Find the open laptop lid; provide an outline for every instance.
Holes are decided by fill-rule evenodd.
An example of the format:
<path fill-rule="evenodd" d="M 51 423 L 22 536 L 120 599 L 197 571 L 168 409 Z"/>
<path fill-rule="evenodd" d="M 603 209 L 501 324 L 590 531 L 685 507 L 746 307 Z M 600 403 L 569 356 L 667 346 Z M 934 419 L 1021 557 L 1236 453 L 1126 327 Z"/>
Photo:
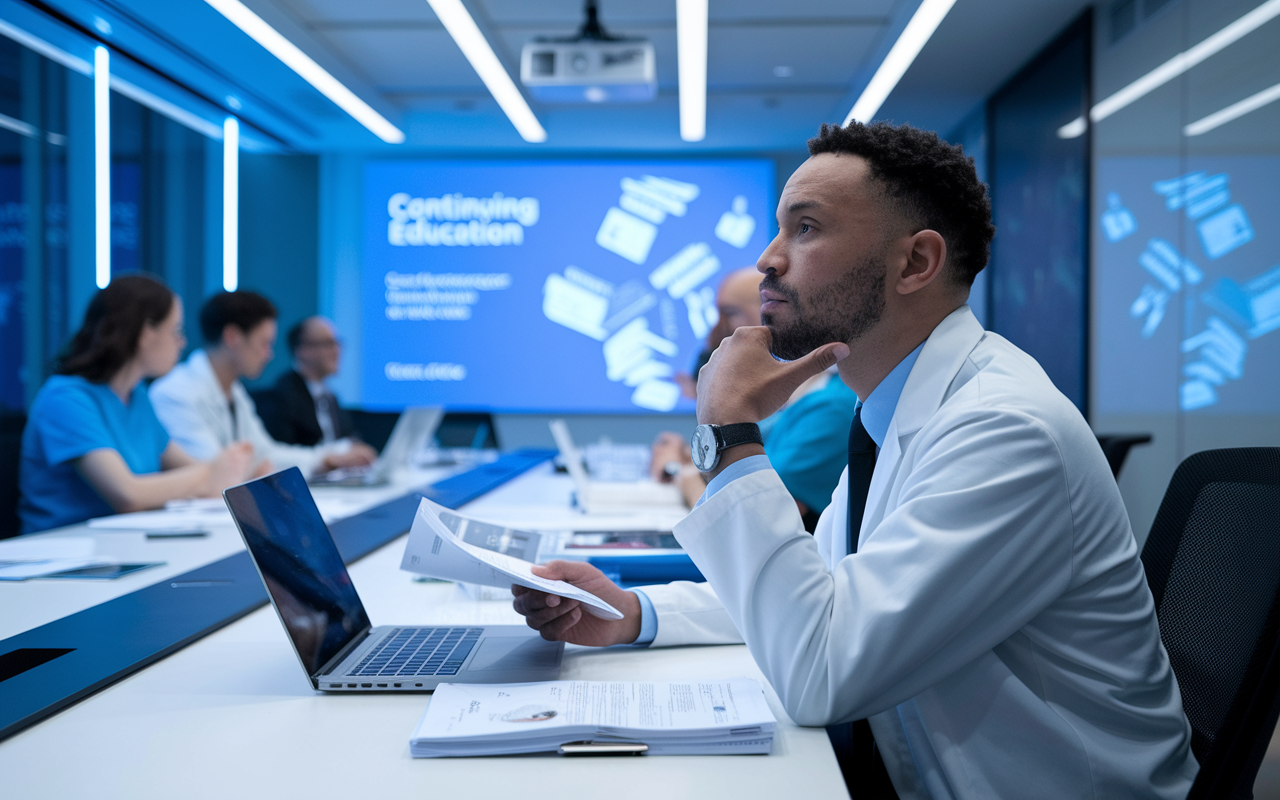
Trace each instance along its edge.
<path fill-rule="evenodd" d="M 371 624 L 330 533 L 317 508 L 302 473 L 295 467 L 225 490 L 224 498 L 304 669 L 314 678 L 339 653 L 371 628 Z"/>
<path fill-rule="evenodd" d="M 585 506 L 589 500 L 590 490 L 590 481 L 585 469 L 582 455 L 572 440 L 566 421 L 562 419 L 553 419 L 548 424 L 560 455 L 573 482 L 578 496 L 579 502 Z"/>
<path fill-rule="evenodd" d="M 419 453 L 427 442 L 435 433 L 444 415 L 444 410 L 440 407 L 407 407 L 400 415 L 376 464 L 376 468 L 380 474 L 388 474 L 392 471 L 409 466 L 410 459 Z"/>

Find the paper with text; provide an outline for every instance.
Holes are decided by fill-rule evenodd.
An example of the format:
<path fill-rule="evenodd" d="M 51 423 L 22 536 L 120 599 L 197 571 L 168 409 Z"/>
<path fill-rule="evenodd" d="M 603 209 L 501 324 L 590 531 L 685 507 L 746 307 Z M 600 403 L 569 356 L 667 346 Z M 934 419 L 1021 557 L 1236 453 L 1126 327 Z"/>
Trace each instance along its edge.
<path fill-rule="evenodd" d="M 440 520 L 440 513 L 449 511 L 423 497 L 413 521 L 401 566 L 405 570 L 435 578 L 493 586 L 520 585 L 579 601 L 590 614 L 606 619 L 621 619 L 624 615 L 605 601 L 566 582 L 545 579 L 532 574 L 532 563 L 465 543 Z"/>

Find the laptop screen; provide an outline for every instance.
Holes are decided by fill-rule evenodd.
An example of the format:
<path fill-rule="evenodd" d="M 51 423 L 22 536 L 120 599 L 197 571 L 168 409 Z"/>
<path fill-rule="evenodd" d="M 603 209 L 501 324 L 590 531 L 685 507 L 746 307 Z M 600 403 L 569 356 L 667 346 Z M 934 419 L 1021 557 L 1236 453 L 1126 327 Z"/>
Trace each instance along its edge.
<path fill-rule="evenodd" d="M 295 467 L 225 490 L 225 499 L 302 663 L 309 674 L 314 675 L 352 639 L 370 627 L 369 620 L 330 533 L 317 508 L 301 472 Z"/>

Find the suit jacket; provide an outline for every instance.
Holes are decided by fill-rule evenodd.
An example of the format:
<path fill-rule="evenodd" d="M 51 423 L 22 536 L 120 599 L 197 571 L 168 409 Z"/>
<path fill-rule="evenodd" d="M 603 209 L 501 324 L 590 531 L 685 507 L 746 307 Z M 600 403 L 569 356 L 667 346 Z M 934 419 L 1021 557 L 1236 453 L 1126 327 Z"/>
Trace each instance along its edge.
<path fill-rule="evenodd" d="M 323 435 L 317 416 L 315 401 L 308 388 L 305 379 L 296 371 L 291 369 L 282 375 L 265 398 L 260 409 L 264 425 L 273 438 L 283 443 L 311 446 L 321 443 Z M 338 416 L 334 421 L 336 439 L 353 436 L 354 429 L 350 413 L 339 407 Z"/>
<path fill-rule="evenodd" d="M 1002 338 L 983 330 L 966 305 L 946 318 L 929 337 L 904 387 L 876 465 L 854 555 L 846 553 L 847 469 L 812 537 L 803 531 L 794 502 L 771 469 L 748 474 L 724 486 L 675 527 L 676 536 L 710 583 L 645 588 L 658 616 L 657 645 L 743 639 L 795 721 L 814 726 L 868 717 L 895 788 L 905 798 L 1075 797 L 1086 798 L 1184 798 L 1197 771 L 1179 691 L 1158 633 L 1153 604 L 1122 500 L 1092 431 L 1035 361 Z"/>

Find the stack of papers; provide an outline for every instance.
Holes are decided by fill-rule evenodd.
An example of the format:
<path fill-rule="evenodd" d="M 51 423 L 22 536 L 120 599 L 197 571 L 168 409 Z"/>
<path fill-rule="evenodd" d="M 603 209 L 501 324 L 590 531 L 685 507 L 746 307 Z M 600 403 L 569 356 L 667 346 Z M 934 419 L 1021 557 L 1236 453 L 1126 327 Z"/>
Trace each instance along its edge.
<path fill-rule="evenodd" d="M 409 742 L 413 757 L 502 755 L 558 751 L 562 745 L 581 741 L 646 744 L 650 755 L 767 754 L 771 751 L 776 722 L 759 683 L 747 677 L 724 680 L 673 682 L 625 682 L 561 681 L 499 685 L 443 684 L 438 687 Z"/>
<path fill-rule="evenodd" d="M 452 514 L 447 510 L 423 497 L 413 521 L 401 565 L 402 569 L 433 578 L 489 586 L 508 587 L 515 584 L 580 601 L 587 612 L 604 619 L 622 619 L 624 615 L 607 602 L 566 582 L 541 578 L 531 572 L 532 562 L 466 543 L 442 521 L 441 514 Z"/>

